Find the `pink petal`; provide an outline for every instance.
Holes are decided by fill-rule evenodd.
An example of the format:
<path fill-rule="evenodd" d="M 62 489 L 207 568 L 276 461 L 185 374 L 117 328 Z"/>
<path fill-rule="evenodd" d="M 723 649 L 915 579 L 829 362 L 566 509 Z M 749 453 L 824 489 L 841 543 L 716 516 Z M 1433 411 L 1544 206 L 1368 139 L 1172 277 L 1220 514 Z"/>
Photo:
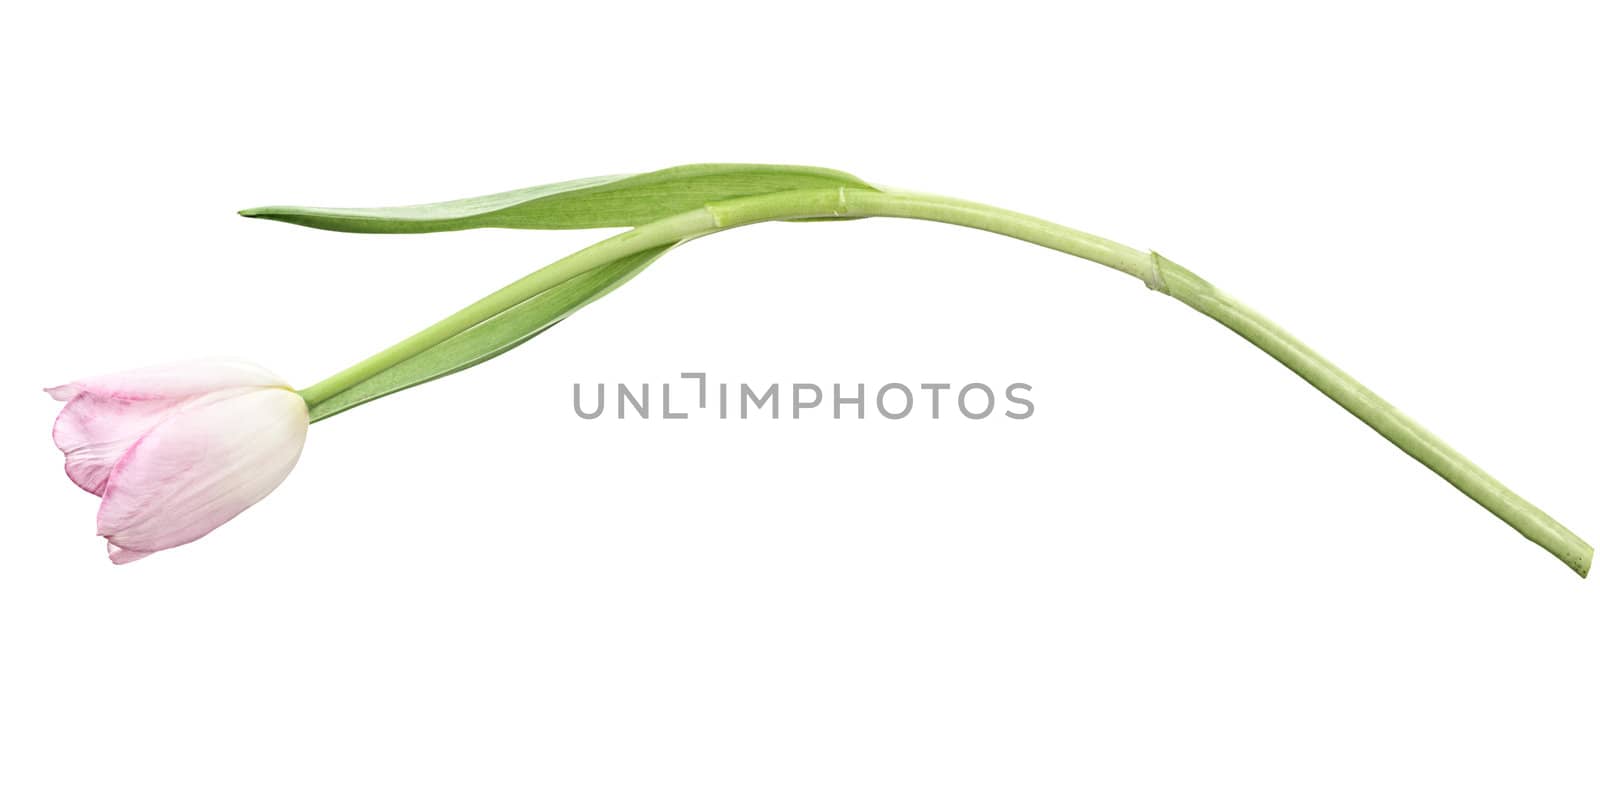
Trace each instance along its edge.
<path fill-rule="evenodd" d="M 122 548 L 109 541 L 107 541 L 108 556 L 113 563 L 119 565 L 138 560 L 152 554 L 151 552 L 135 551 Z"/>
<path fill-rule="evenodd" d="M 65 469 L 70 479 L 83 489 L 96 495 L 102 495 L 112 469 L 131 445 L 183 402 L 166 400 L 127 400 L 109 397 L 86 391 L 79 393 L 63 408 L 54 425 L 53 438 L 56 445 L 66 456 Z"/>
<path fill-rule="evenodd" d="M 75 384 L 68 384 L 44 389 L 46 393 L 56 400 L 65 402 L 70 400 L 82 392 L 80 387 Z"/>
<path fill-rule="evenodd" d="M 131 445 L 110 473 L 98 517 L 98 532 L 112 542 L 112 561 L 133 560 L 132 554 L 146 554 L 195 541 L 270 493 L 288 474 L 300 455 L 309 421 L 305 401 L 295 392 L 282 388 L 236 389 L 196 399 L 178 408 Z"/>
<path fill-rule="evenodd" d="M 102 495 L 111 470 L 128 448 L 142 435 L 184 402 L 218 390 L 246 387 L 286 387 L 279 378 L 258 366 L 240 361 L 215 359 L 153 367 L 88 379 L 46 390 L 52 397 L 68 402 L 56 420 L 53 436 L 57 446 L 66 456 L 66 473 L 78 486 L 96 495 Z"/>
<path fill-rule="evenodd" d="M 182 399 L 230 388 L 249 387 L 288 388 L 287 383 L 269 371 L 248 362 L 229 359 L 207 359 L 138 369 L 90 378 L 45 390 L 54 398 L 61 401 L 69 401 L 84 392 L 125 400 Z"/>

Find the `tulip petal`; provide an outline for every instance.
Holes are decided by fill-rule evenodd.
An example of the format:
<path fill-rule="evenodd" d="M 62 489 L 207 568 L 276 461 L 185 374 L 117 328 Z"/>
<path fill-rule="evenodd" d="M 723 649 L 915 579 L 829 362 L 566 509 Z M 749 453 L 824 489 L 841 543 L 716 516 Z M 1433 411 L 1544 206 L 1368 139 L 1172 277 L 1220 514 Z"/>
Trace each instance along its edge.
<path fill-rule="evenodd" d="M 102 496 L 111 470 L 133 442 L 185 401 L 220 390 L 244 387 L 288 387 L 274 374 L 250 363 L 227 359 L 213 359 L 145 368 L 92 378 L 48 389 L 50 396 L 68 403 L 57 418 L 53 434 L 56 445 L 66 456 L 66 473 L 72 481 L 88 492 Z"/>
<path fill-rule="evenodd" d="M 47 393 L 59 401 L 69 401 L 84 392 L 130 401 L 157 399 L 182 399 L 226 389 L 243 387 L 288 388 L 287 383 L 273 373 L 254 364 L 239 360 L 219 358 L 155 366 L 99 376 L 47 389 Z"/>
<path fill-rule="evenodd" d="M 253 388 L 220 392 L 183 404 L 131 445 L 109 475 L 98 517 L 98 532 L 113 543 L 112 560 L 121 563 L 134 554 L 146 554 L 184 544 L 204 536 L 272 491 L 287 475 L 299 457 L 309 423 L 305 401 L 294 391 L 282 388 Z"/>
<path fill-rule="evenodd" d="M 81 488 L 95 495 L 102 495 L 110 472 L 130 446 L 182 402 L 162 400 L 128 400 L 102 396 L 93 392 L 81 392 L 72 398 L 57 417 L 53 431 L 54 443 L 66 456 L 65 467 L 68 477 Z"/>
<path fill-rule="evenodd" d="M 151 552 L 129 550 L 118 546 L 108 540 L 107 544 L 108 556 L 113 563 L 119 565 L 138 560 L 152 554 Z"/>

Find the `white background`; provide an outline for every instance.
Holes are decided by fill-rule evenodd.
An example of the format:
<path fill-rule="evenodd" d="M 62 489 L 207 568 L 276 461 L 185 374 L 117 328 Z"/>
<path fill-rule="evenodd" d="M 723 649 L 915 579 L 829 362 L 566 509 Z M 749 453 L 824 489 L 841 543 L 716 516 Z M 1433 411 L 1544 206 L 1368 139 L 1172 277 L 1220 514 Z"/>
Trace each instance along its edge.
<path fill-rule="evenodd" d="M 33 4 L 8 11 L 0 35 L 4 74 L 4 538 L 0 564 L 0 786 L 9 789 L 1118 789 L 1579 788 L 1595 783 L 1600 587 L 1582 581 L 1242 340 L 1124 275 L 1007 239 L 907 220 L 763 226 L 693 243 L 545 336 L 489 364 L 314 426 L 301 465 L 277 493 L 201 542 L 116 569 L 93 534 L 94 501 L 62 476 L 44 386 L 106 371 L 206 355 L 244 356 L 305 386 L 607 232 L 490 231 L 410 237 L 346 236 L 237 218 L 233 210 L 266 203 L 377 205 L 448 199 L 572 178 L 707 161 L 791 162 L 843 168 L 874 182 L 991 201 L 1164 253 L 1272 316 L 1574 529 L 1600 540 L 1594 364 L 1600 52 L 1584 4 L 1346 3 L 1319 13 L 1283 4 L 933 4 L 373 5 L 273 4 Z M 660 382 L 695 369 L 728 382 L 1030 382 L 1038 409 L 1031 420 L 580 421 L 569 406 L 572 383 Z"/>

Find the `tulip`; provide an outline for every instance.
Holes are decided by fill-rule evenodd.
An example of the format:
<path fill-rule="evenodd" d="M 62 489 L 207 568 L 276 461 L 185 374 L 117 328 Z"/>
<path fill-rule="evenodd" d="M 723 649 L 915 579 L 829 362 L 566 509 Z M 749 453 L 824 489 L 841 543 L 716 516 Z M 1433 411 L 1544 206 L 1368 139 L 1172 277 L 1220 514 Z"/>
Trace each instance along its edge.
<path fill-rule="evenodd" d="M 280 378 L 259 367 L 238 361 L 210 360 L 148 368 L 87 379 L 46 390 L 54 398 L 65 403 L 53 427 L 54 444 L 64 453 L 66 474 L 79 487 L 102 498 L 97 518 L 98 534 L 107 539 L 110 560 L 119 565 L 199 539 L 266 496 L 283 481 L 300 456 L 310 419 L 303 398 Z"/>
<path fill-rule="evenodd" d="M 137 371 L 50 389 L 51 395 L 66 402 L 54 432 L 72 480 L 103 498 L 98 521 L 114 562 L 121 563 L 200 538 L 274 490 L 297 461 L 309 425 L 374 400 L 476 366 L 533 338 L 623 284 L 668 251 L 690 240 L 760 222 L 888 217 L 933 221 L 1005 235 L 1110 267 L 1214 320 L 1257 347 L 1582 576 L 1592 565 L 1593 547 L 1287 332 L 1189 270 L 1161 256 L 1027 215 L 963 200 L 875 186 L 840 171 L 792 166 L 707 164 L 634 175 L 590 178 L 443 203 L 367 209 L 278 206 L 245 210 L 240 214 L 332 230 L 387 234 L 422 233 L 478 228 L 558 229 L 632 227 L 517 280 L 392 346 L 298 392 L 257 366 L 215 361 Z M 962 321 L 961 305 L 954 307 L 951 321 Z"/>

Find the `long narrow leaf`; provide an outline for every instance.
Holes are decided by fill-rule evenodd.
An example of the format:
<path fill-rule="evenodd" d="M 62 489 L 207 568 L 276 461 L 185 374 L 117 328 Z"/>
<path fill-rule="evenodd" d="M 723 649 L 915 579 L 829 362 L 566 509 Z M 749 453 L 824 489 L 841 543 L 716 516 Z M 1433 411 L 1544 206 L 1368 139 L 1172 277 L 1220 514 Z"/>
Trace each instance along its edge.
<path fill-rule="evenodd" d="M 364 233 L 424 233 L 478 228 L 569 229 L 637 226 L 697 208 L 709 202 L 782 191 L 831 188 L 876 189 L 852 175 L 829 169 L 799 166 L 728 164 L 701 164 L 676 167 L 637 175 L 596 177 L 447 202 L 398 207 L 355 209 L 273 206 L 242 210 L 242 215 L 337 231 Z"/>
<path fill-rule="evenodd" d="M 315 422 L 371 400 L 469 368 L 504 353 L 550 328 L 581 308 L 607 294 L 632 278 L 672 247 L 667 245 L 625 257 L 575 277 L 536 295 L 420 353 L 313 406 L 310 417 Z"/>

